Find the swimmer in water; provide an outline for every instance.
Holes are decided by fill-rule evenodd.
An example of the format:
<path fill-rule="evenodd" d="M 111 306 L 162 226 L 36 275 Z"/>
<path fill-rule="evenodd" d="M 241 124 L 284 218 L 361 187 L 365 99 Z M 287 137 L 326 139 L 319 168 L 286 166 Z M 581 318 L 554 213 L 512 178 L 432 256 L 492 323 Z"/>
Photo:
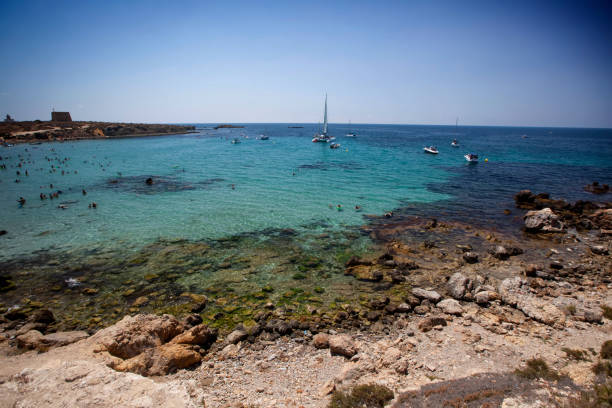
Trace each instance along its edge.
<path fill-rule="evenodd" d="M 356 211 L 360 211 L 361 210 L 361 206 L 357 205 L 356 204 L 355 209 Z"/>
<path fill-rule="evenodd" d="M 85 189 L 82 189 L 82 195 L 84 195 L 84 197 L 87 193 Z"/>
<path fill-rule="evenodd" d="M 22 197 L 20 197 L 19 200 L 17 200 L 21 208 L 26 202 L 26 200 Z"/>

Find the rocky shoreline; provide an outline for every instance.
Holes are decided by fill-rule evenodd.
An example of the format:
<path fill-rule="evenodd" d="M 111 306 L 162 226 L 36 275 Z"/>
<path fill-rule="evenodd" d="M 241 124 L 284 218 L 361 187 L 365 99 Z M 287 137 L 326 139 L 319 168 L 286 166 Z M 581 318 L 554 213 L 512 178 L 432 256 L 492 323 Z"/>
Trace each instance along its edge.
<path fill-rule="evenodd" d="M 585 401 L 600 387 L 607 387 L 612 368 L 605 346 L 612 328 L 612 263 L 610 257 L 611 203 L 578 202 L 573 204 L 523 190 L 515 196 L 516 206 L 525 210 L 523 239 L 515 240 L 497 233 L 435 220 L 382 218 L 361 229 L 379 244 L 379 250 L 345 260 L 343 274 L 375 290 L 353 303 L 339 301 L 327 306 L 306 300 L 302 310 L 264 295 L 260 302 L 253 302 L 254 312 L 232 327 L 217 304 L 227 307 L 227 296 L 214 298 L 193 294 L 177 316 L 145 314 L 136 306 L 120 321 L 91 335 L 84 331 L 56 332 L 55 311 L 43 304 L 7 308 L 1 322 L 0 394 L 13 404 L 61 406 L 69 397 L 82 404 L 137 406 L 287 406 L 322 407 L 351 400 L 348 391 L 361 384 L 379 384 L 392 392 L 390 403 L 394 407 L 447 406 L 549 407 Z M 131 393 L 118 396 L 117 391 L 128 388 L 141 390 L 147 398 Z M 226 323 L 217 325 L 214 316 Z"/>
<path fill-rule="evenodd" d="M 23 122 L 0 122 L 0 144 L 39 143 L 53 141 L 69 141 L 91 139 L 149 136 L 191 133 L 195 131 L 195 127 L 191 126 L 160 124 L 147 124 L 125 123 L 81 121 L 75 122 L 25 121 Z"/>

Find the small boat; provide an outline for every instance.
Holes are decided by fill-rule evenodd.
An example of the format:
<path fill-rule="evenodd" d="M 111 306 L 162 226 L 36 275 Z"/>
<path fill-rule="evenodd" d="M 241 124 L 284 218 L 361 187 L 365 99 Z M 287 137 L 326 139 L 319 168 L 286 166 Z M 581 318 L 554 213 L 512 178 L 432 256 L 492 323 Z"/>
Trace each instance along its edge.
<path fill-rule="evenodd" d="M 467 161 L 471 163 L 477 163 L 478 161 L 478 155 L 473 154 L 469 153 L 464 156 Z"/>
<path fill-rule="evenodd" d="M 233 144 L 237 144 L 241 143 L 240 139 L 236 138 L 235 138 L 230 142 Z"/>
<path fill-rule="evenodd" d="M 351 127 L 351 123 L 349 120 L 349 132 L 344 136 L 349 137 L 357 137 L 356 133 L 351 131 L 350 129 Z"/>
<path fill-rule="evenodd" d="M 453 139 L 452 143 L 451 141 L 451 146 L 454 147 L 459 147 L 459 144 L 457 140 L 455 139 Z"/>
<path fill-rule="evenodd" d="M 326 93 L 325 99 L 324 118 L 324 122 L 322 132 L 320 133 L 317 132 L 314 136 L 312 140 L 313 143 L 328 143 L 334 140 L 335 140 L 335 138 L 327 134 L 328 123 L 327 116 L 327 95 Z"/>
<path fill-rule="evenodd" d="M 439 153 L 436 147 L 434 146 L 430 146 L 428 147 L 424 147 L 423 149 L 425 153 L 433 154 L 437 154 Z"/>
<path fill-rule="evenodd" d="M 261 140 L 269 140 L 269 137 L 265 135 L 262 134 L 256 139 Z"/>
<path fill-rule="evenodd" d="M 330 145 L 330 149 L 336 149 L 340 147 L 340 144 L 336 143 L 331 143 Z"/>

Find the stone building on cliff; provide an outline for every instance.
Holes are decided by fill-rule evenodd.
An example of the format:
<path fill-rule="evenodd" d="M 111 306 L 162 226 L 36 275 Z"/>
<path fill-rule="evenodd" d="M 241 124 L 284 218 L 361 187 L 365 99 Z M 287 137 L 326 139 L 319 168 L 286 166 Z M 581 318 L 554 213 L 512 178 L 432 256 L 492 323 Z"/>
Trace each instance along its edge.
<path fill-rule="evenodd" d="M 72 121 L 71 116 L 69 112 L 59 112 L 53 111 L 51 120 L 55 122 L 70 122 Z"/>

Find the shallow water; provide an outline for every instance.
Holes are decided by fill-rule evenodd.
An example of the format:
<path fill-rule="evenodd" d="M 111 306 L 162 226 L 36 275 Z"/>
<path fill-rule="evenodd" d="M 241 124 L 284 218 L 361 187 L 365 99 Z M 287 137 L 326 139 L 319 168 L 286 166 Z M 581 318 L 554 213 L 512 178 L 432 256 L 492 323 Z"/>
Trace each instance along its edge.
<path fill-rule="evenodd" d="M 267 302 L 282 305 L 289 314 L 311 313 L 306 307 L 333 309 L 343 303 L 358 304 L 381 292 L 391 296 L 403 286 L 392 287 L 387 283 L 366 283 L 344 275 L 343 263 L 352 255 L 381 250 L 361 226 L 393 210 L 394 219 L 415 215 L 454 220 L 509 232 L 519 232 L 521 213 L 513 208 L 512 195 L 523 187 L 569 199 L 609 199 L 609 195 L 597 197 L 583 191 L 583 186 L 595 180 L 612 183 L 612 130 L 372 125 L 353 126 L 359 137 L 346 139 L 347 126 L 331 125 L 330 130 L 342 147 L 336 150 L 310 141 L 316 127 L 307 124 L 303 129 L 290 129 L 285 125 L 249 124 L 243 129 L 214 130 L 205 125 L 197 125 L 198 134 L 26 145 L 0 149 L 5 170 L 0 170 L 0 228 L 9 232 L 0 238 L 0 267 L 18 287 L 3 294 L 5 306 L 42 302 L 61 312 L 65 327 L 97 327 L 127 313 L 142 310 L 184 313 L 191 307 L 188 293 L 204 294 L 213 300 L 204 313 L 205 321 L 227 326 L 248 319 Z M 469 151 L 480 155 L 481 163 L 468 165 L 462 156 Z M 423 145 L 437 145 L 441 153 L 435 157 L 422 152 Z M 39 200 L 39 194 L 62 190 L 57 200 Z M 416 243 L 427 238 L 427 232 L 416 232 L 406 239 Z M 467 242 L 476 238 L 462 233 L 455 237 Z M 461 148 L 450 147 L 451 139 L 458 138 Z M 27 200 L 23 208 L 15 201 L 21 196 Z M 148 297 L 142 305 L 133 306 L 138 298 Z M 255 140 L 263 132 L 270 140 Z M 240 138 L 241 144 L 230 144 L 232 138 Z M 90 202 L 97 202 L 97 209 L 87 208 Z M 503 214 L 504 208 L 513 210 L 510 216 Z"/>
<path fill-rule="evenodd" d="M 139 247 L 160 238 L 209 239 L 270 228 L 317 229 L 338 229 L 363 223 L 363 214 L 379 214 L 401 207 L 412 207 L 416 213 L 431 209 L 461 216 L 475 215 L 493 217 L 500 206 L 511 207 L 512 194 L 521 187 L 547 191 L 570 199 L 593 198 L 582 191 L 582 186 L 591 181 L 612 182 L 612 131 L 606 130 L 524 128 L 365 125 L 352 127 L 358 134 L 357 138 L 341 137 L 348 130 L 346 126 L 332 125 L 329 129 L 343 146 L 336 150 L 309 142 L 315 127 L 307 125 L 302 129 L 291 129 L 284 125 L 251 124 L 242 129 L 221 129 L 216 131 L 197 124 L 199 134 L 159 137 L 22 145 L 0 150 L 6 170 L 0 171 L 0 210 L 3 216 L 0 228 L 10 232 L 1 239 L 0 258 L 8 259 L 42 250 L 73 250 L 82 248 Z M 469 166 L 462 157 L 467 152 L 480 153 L 481 163 Z M 436 156 L 423 154 L 422 146 L 436 144 L 441 152 Z M 59 199 L 41 201 L 38 195 L 62 190 Z M 261 132 L 271 137 L 268 141 L 254 140 Z M 459 139 L 461 148 L 451 148 L 451 138 Z M 16 201 L 22 195 L 27 204 L 20 209 Z M 232 145 L 230 139 L 239 137 L 243 143 Z M 95 201 L 99 206 L 94 210 L 88 209 L 88 204 Z M 153 177 L 154 185 L 144 184 L 148 177 Z M 355 204 L 362 207 L 361 213 L 354 210 Z M 59 203 L 65 203 L 66 209 L 58 209 Z M 335 210 L 339 203 L 344 211 Z"/>

